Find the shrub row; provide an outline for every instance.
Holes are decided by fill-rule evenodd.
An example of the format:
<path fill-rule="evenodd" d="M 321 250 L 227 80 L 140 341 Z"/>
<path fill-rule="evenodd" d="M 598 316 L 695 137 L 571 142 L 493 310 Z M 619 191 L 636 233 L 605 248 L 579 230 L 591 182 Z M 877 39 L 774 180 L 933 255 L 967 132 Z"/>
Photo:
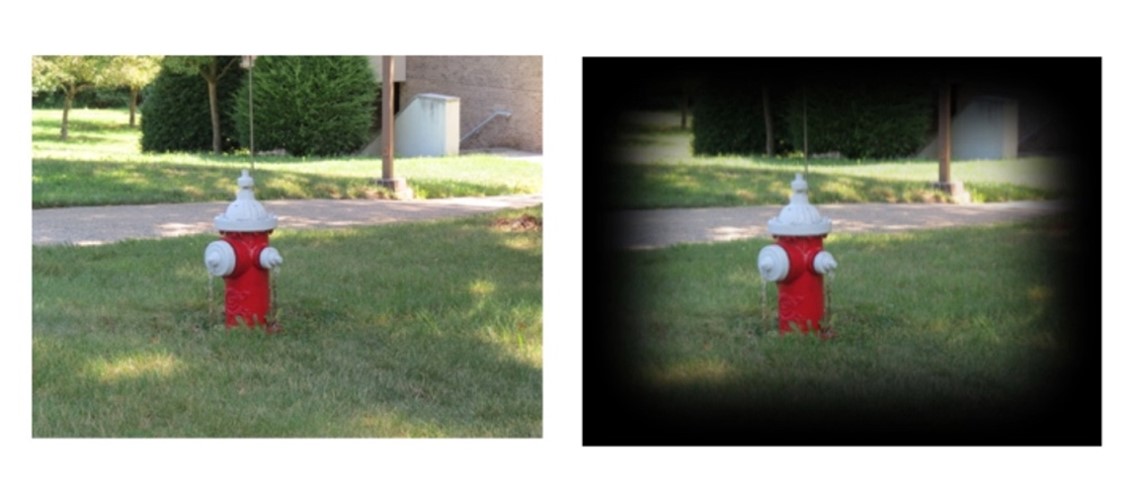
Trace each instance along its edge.
<path fill-rule="evenodd" d="M 242 87 L 236 101 L 236 118 L 245 124 L 238 125 L 237 134 L 242 147 L 248 148 L 254 142 L 256 149 L 283 149 L 292 155 L 342 155 L 356 152 L 368 142 L 377 83 L 366 57 L 356 56 L 296 56 L 292 57 L 259 57 L 254 68 L 252 113 L 254 124 L 251 140 L 248 127 L 249 109 L 248 84 Z"/>
<path fill-rule="evenodd" d="M 692 110 L 694 125 L 693 151 L 699 155 L 736 154 L 764 154 L 766 149 L 765 120 L 761 86 L 736 82 L 718 82 L 703 83 L 697 96 L 697 103 Z M 785 130 L 787 113 L 783 110 L 785 99 L 781 87 L 769 87 L 774 134 L 774 153 L 791 151 Z"/>
<path fill-rule="evenodd" d="M 224 151 L 249 147 L 253 142 L 257 151 L 283 149 L 293 155 L 338 155 L 356 152 L 367 143 L 377 88 L 375 78 L 365 57 L 315 56 L 263 56 L 257 58 L 252 79 L 254 129 L 250 139 L 248 123 L 248 74 L 246 70 L 230 69 L 218 84 L 218 98 L 221 110 L 221 123 Z M 150 88 L 149 97 L 144 107 L 142 146 L 145 151 L 207 151 L 212 149 L 212 134 L 206 82 L 198 75 L 178 75 L 164 68 Z"/>
<path fill-rule="evenodd" d="M 141 108 L 143 116 L 141 123 L 142 136 L 141 141 L 142 150 L 146 152 L 160 152 L 183 151 L 187 152 L 212 151 L 212 126 L 207 84 L 200 75 L 179 73 L 163 68 L 147 90 L 148 96 Z M 218 81 L 217 92 L 223 151 L 231 151 L 238 147 L 235 137 L 236 125 L 232 114 L 236 96 L 243 79 L 239 70 L 230 70 Z"/>
<path fill-rule="evenodd" d="M 82 91 L 76 94 L 72 103 L 73 108 L 103 109 L 110 108 L 120 108 L 124 109 L 129 107 L 130 89 L 118 87 L 114 88 L 97 87 L 93 89 Z M 38 109 L 63 109 L 65 96 L 63 90 L 58 90 L 51 92 L 41 92 L 33 94 L 32 107 Z"/>
<path fill-rule="evenodd" d="M 923 145 L 933 126 L 934 94 L 929 86 L 914 84 L 884 84 L 849 81 L 827 84 L 816 83 L 805 86 L 770 86 L 770 97 L 776 153 L 803 152 L 805 111 L 807 124 L 807 149 L 810 154 L 837 152 L 848 158 L 892 158 L 912 155 Z M 760 84 L 731 82 L 706 84 L 695 109 L 694 152 L 700 155 L 731 154 L 764 154 L 765 147 L 764 119 Z"/>

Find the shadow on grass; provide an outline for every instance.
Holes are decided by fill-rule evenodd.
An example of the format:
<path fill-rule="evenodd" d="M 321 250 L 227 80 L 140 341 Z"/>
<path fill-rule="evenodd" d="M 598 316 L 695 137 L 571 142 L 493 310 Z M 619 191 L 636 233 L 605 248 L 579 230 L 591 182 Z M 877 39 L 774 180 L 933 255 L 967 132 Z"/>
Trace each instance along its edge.
<path fill-rule="evenodd" d="M 76 159 L 33 159 L 32 208 L 131 204 L 172 203 L 231 200 L 235 193 L 235 181 L 248 162 L 222 156 L 217 158 L 218 166 L 159 163 L 130 163 Z M 273 169 L 258 168 L 255 172 L 257 200 L 327 198 L 332 199 L 391 198 L 393 193 L 372 179 L 346 176 L 330 176 Z M 491 196 L 527 192 L 522 188 L 501 184 L 479 183 L 467 181 L 423 178 L 410 181 L 417 198 L 441 198 L 459 196 Z"/>
<path fill-rule="evenodd" d="M 83 160 L 44 159 L 33 161 L 33 208 L 120 204 L 179 203 L 200 201 L 231 200 L 235 193 L 235 181 L 243 167 L 235 164 L 229 167 L 189 165 L 103 162 Z M 387 190 L 364 179 L 344 177 L 326 177 L 317 175 L 266 170 L 256 170 L 256 193 L 259 200 L 294 198 L 366 198 L 386 196 Z"/>
<path fill-rule="evenodd" d="M 72 148 L 76 149 L 86 146 L 98 146 L 104 144 L 113 144 L 131 138 L 131 134 L 137 132 L 137 128 L 129 128 L 128 123 L 114 124 L 105 121 L 75 120 L 68 122 L 68 136 L 66 140 L 60 138 L 61 132 L 61 123 L 57 121 L 33 120 L 32 131 L 32 139 L 33 145 L 37 144 L 60 148 Z"/>
<path fill-rule="evenodd" d="M 800 169 L 787 166 L 780 172 L 740 165 L 680 166 L 661 164 L 613 165 L 608 176 L 611 186 L 608 198 L 615 209 L 641 209 L 786 204 L 791 192 L 789 185 Z M 855 176 L 813 173 L 808 176 L 809 198 L 812 203 L 938 203 L 950 201 L 949 197 L 926 182 L 891 180 Z M 1054 198 L 1054 193 L 1012 185 L 990 185 L 979 183 L 967 183 L 967 188 L 977 201 L 993 201 Z"/>
<path fill-rule="evenodd" d="M 278 232 L 272 239 L 287 260 L 275 277 L 280 334 L 268 337 L 258 330 L 220 328 L 221 282 L 215 281 L 212 301 L 200 261 L 201 249 L 211 238 L 201 236 L 158 241 L 133 241 L 108 247 L 33 247 L 33 432 L 34 436 L 389 437 L 539 437 L 542 433 L 542 371 L 541 244 L 539 231 L 509 232 L 492 227 L 495 217 L 538 212 L 538 208 L 453 221 L 314 232 Z"/>

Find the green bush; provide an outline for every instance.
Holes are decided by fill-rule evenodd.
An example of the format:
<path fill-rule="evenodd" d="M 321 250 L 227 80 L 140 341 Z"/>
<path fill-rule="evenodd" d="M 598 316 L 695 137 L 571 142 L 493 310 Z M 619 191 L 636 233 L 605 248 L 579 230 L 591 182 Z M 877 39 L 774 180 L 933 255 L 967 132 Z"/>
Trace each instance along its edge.
<path fill-rule="evenodd" d="M 706 83 L 696 105 L 692 109 L 694 125 L 693 152 L 698 155 L 737 154 L 756 154 L 763 153 L 765 149 L 765 134 L 760 86 L 726 82 Z"/>
<path fill-rule="evenodd" d="M 141 145 L 144 152 L 197 151 L 212 151 L 212 127 L 207 84 L 199 74 L 179 74 L 164 68 L 144 93 L 146 97 L 141 109 L 144 116 L 141 122 Z M 218 103 L 223 151 L 231 151 L 237 147 L 235 124 L 232 110 L 237 92 L 242 83 L 244 72 L 233 67 L 221 78 L 217 88 Z"/>
<path fill-rule="evenodd" d="M 808 150 L 810 154 L 837 152 L 848 158 L 887 158 L 908 156 L 916 152 L 926 141 L 933 122 L 934 99 L 929 87 L 916 84 L 884 84 L 841 80 L 830 84 L 808 84 L 806 91 L 802 86 L 770 85 L 770 104 L 773 114 L 774 152 L 781 154 L 804 151 L 804 104 L 807 100 Z M 766 141 L 760 82 L 739 80 L 705 84 L 694 109 L 694 153 L 700 155 L 735 154 L 743 155 L 764 154 Z"/>
<path fill-rule="evenodd" d="M 935 112 L 933 94 L 929 86 L 918 84 L 883 84 L 871 82 L 841 81 L 840 83 L 811 85 L 793 92 L 787 106 L 787 139 L 795 150 L 804 150 L 804 106 L 806 100 L 808 149 L 809 154 L 837 152 L 848 158 L 885 158 L 906 157 L 915 153 L 925 144 L 932 125 Z"/>
<path fill-rule="evenodd" d="M 377 87 L 376 79 L 366 58 L 359 56 L 267 56 L 256 59 L 253 76 L 253 89 L 254 143 L 257 150 L 284 149 L 290 154 L 300 156 L 310 155 L 331 156 L 357 152 L 368 142 Z M 245 85 L 236 100 L 236 118 L 242 122 L 248 122 L 248 89 Z M 250 147 L 249 129 L 247 123 L 238 125 L 237 134 L 242 147 Z"/>

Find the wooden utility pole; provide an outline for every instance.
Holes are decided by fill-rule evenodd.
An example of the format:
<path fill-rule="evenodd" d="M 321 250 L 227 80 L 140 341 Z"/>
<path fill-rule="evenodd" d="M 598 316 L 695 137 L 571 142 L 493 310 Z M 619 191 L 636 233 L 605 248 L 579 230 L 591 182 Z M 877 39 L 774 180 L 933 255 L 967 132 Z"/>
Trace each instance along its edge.
<path fill-rule="evenodd" d="M 938 141 L 939 175 L 938 182 L 931 184 L 935 187 L 943 190 L 950 195 L 951 201 L 955 203 L 968 203 L 971 199 L 969 193 L 965 191 L 962 181 L 951 181 L 952 135 L 951 127 L 952 123 L 951 114 L 952 88 L 949 80 L 941 83 L 939 92 L 938 125 Z"/>
<path fill-rule="evenodd" d="M 940 88 L 939 95 L 938 124 L 938 147 L 939 169 L 939 183 L 945 184 L 950 182 L 951 140 L 951 88 L 949 82 L 943 82 Z"/>
<path fill-rule="evenodd" d="M 394 87 L 395 71 L 395 56 L 382 56 L 382 93 L 381 98 L 382 154 L 383 165 L 382 178 L 377 182 L 394 193 L 394 197 L 398 199 L 408 199 L 413 197 L 413 192 L 404 179 L 395 177 L 394 168 L 395 138 L 395 91 Z"/>
<path fill-rule="evenodd" d="M 382 56 L 382 68 L 383 86 L 381 99 L 382 103 L 382 114 L 381 118 L 383 141 L 383 174 L 382 178 L 384 183 L 392 183 L 394 176 L 393 162 L 394 148 L 394 56 Z"/>

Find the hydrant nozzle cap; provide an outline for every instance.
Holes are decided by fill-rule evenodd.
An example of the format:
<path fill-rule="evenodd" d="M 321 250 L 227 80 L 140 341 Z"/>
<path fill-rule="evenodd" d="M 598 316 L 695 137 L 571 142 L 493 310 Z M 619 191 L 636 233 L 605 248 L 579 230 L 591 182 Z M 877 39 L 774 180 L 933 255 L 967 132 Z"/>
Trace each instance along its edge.
<path fill-rule="evenodd" d="M 768 221 L 769 232 L 775 236 L 812 236 L 829 234 L 831 230 L 831 222 L 829 218 L 822 217 L 817 209 L 809 203 L 807 195 L 808 184 L 798 172 L 796 178 L 792 181 L 791 186 L 793 192 L 789 204 L 782 209 L 778 216 Z"/>
<path fill-rule="evenodd" d="M 255 199 L 253 189 L 254 179 L 249 175 L 248 170 L 242 170 L 242 176 L 237 180 L 238 188 L 235 200 L 229 205 L 224 214 L 218 216 L 213 220 L 216 227 L 219 231 L 238 232 L 260 232 L 274 230 L 278 221 L 276 216 L 267 212 L 263 205 Z"/>

